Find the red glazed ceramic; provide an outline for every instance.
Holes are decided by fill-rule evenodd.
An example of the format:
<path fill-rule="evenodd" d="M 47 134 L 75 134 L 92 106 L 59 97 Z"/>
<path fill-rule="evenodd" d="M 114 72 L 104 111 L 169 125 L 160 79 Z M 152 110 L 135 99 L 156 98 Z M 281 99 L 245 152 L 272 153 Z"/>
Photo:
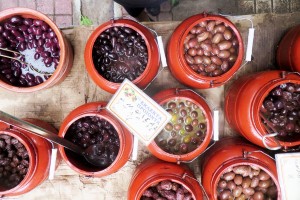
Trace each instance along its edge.
<path fill-rule="evenodd" d="M 95 67 L 92 56 L 92 52 L 94 44 L 99 35 L 106 30 L 110 28 L 115 26 L 128 27 L 140 34 L 145 41 L 147 47 L 148 53 L 148 60 L 147 65 L 144 72 L 132 82 L 141 88 L 145 88 L 152 80 L 158 72 L 160 59 L 158 47 L 154 36 L 151 31 L 144 26 L 134 21 L 126 19 L 120 19 L 118 20 L 112 20 L 105 23 L 101 25 L 96 29 L 92 33 L 87 42 L 84 54 L 86 68 L 90 76 L 97 85 L 106 91 L 114 94 L 119 87 L 121 83 L 115 83 L 109 81 L 99 74 Z"/>
<path fill-rule="evenodd" d="M 10 189 L 4 189 L 1 184 L 0 195 L 1 197 L 10 196 L 15 196 L 23 194 L 28 192 L 32 190 L 48 178 L 49 174 L 51 155 L 52 144 L 45 139 L 42 138 L 28 132 L 20 130 L 12 125 L 8 125 L 1 122 L 0 125 L 0 135 L 5 134 L 15 138 L 24 145 L 28 153 L 29 157 L 29 165 L 27 173 L 22 181 L 16 186 Z M 57 133 L 56 129 L 47 123 L 43 121 L 35 119 L 24 119 L 24 120 L 41 127 L 52 132 Z M 59 160 L 58 158 L 57 161 L 56 166 L 58 166 Z"/>
<path fill-rule="evenodd" d="M 167 59 L 170 70 L 176 79 L 188 86 L 195 88 L 203 89 L 215 87 L 222 85 L 232 77 L 241 65 L 244 53 L 244 48 L 243 41 L 239 32 L 233 23 L 227 19 L 221 16 L 213 15 L 199 14 L 190 17 L 182 22 L 175 30 L 169 40 L 167 48 Z M 204 76 L 197 73 L 193 71 L 186 61 L 184 57 L 184 41 L 191 29 L 196 25 L 202 22 L 209 20 L 217 20 L 226 24 L 230 27 L 236 36 L 238 41 L 238 55 L 236 61 L 230 70 L 221 75 L 213 77 Z"/>
<path fill-rule="evenodd" d="M 94 166 L 90 164 L 82 157 L 70 151 L 66 151 L 65 147 L 59 146 L 59 150 L 65 162 L 75 171 L 79 173 L 84 175 L 98 177 L 102 177 L 113 173 L 120 169 L 128 160 L 131 154 L 132 150 L 133 138 L 132 134 L 119 123 L 109 112 L 104 109 L 106 102 L 95 102 L 91 103 L 88 103 L 78 107 L 69 114 L 64 120 L 60 128 L 59 135 L 61 137 L 65 137 L 68 129 L 75 121 L 81 118 L 88 116 L 96 116 L 100 118 L 104 119 L 110 123 L 116 130 L 118 134 L 120 142 L 120 146 L 118 154 L 115 160 L 111 165 L 104 169 Z"/>
<path fill-rule="evenodd" d="M 172 100 L 187 100 L 193 103 L 198 106 L 203 113 L 205 117 L 207 124 L 207 129 L 205 137 L 198 147 L 194 150 L 188 153 L 179 155 L 172 154 L 165 151 L 161 148 L 158 145 L 155 141 L 151 142 L 148 148 L 151 153 L 158 158 L 170 162 L 176 162 L 178 163 L 191 161 L 198 157 L 205 150 L 209 144 L 211 140 L 213 132 L 212 117 L 212 113 L 208 105 L 203 98 L 196 93 L 191 90 L 187 89 L 181 89 L 175 88 L 177 89 L 168 89 L 160 92 L 153 96 L 153 98 L 158 104 L 162 105 Z"/>
<path fill-rule="evenodd" d="M 222 175 L 227 172 L 231 169 L 236 166 L 244 165 L 246 166 L 248 165 L 259 168 L 267 173 L 271 177 L 275 184 L 277 189 L 277 199 L 280 200 L 281 198 L 281 193 L 278 180 L 277 175 L 275 160 L 265 153 L 260 149 L 253 145 L 248 143 L 240 138 L 224 138 L 218 142 L 206 152 L 203 162 L 202 173 L 202 180 L 203 186 L 210 200 L 217 200 L 217 191 L 218 183 Z"/>
<path fill-rule="evenodd" d="M 259 113 L 261 106 L 264 100 L 270 92 L 275 87 L 284 83 L 291 83 L 300 84 L 300 76 L 295 73 L 280 71 L 266 71 L 242 77 L 233 83 L 227 93 L 225 100 L 225 115 L 229 125 L 251 142 L 262 147 L 287 149 L 295 147 L 300 145 L 300 138 L 296 136 L 291 138 L 287 141 L 279 140 L 273 137 L 265 137 L 268 133 L 261 120 Z M 265 143 L 263 143 L 263 137 Z"/>
<path fill-rule="evenodd" d="M 276 60 L 277 58 L 277 63 L 281 69 L 287 70 L 290 71 L 295 71 L 300 72 L 300 56 L 299 58 L 300 50 L 300 25 L 299 25 L 292 28 L 285 34 L 283 38 L 280 42 L 277 51 Z"/>
<path fill-rule="evenodd" d="M 9 8 L 11 9 L 4 10 L 0 12 L 0 22 L 14 16 L 18 15 L 22 17 L 27 18 L 39 19 L 47 23 L 53 30 L 57 36 L 60 48 L 60 59 L 56 69 L 49 79 L 42 83 L 38 85 L 30 87 L 21 87 L 13 86 L 1 80 L 0 81 L 0 87 L 16 92 L 33 92 L 51 87 L 63 81 L 66 77 L 71 69 L 73 62 L 73 53 L 72 48 L 70 44 L 63 34 L 59 29 L 54 22 L 45 15 L 37 11 L 31 9 L 25 8 Z"/>
<path fill-rule="evenodd" d="M 191 171 L 187 166 L 174 164 L 166 162 L 153 158 L 149 158 L 140 165 L 138 166 L 133 175 L 129 186 L 128 193 L 128 200 L 140 200 L 145 190 L 150 187 L 162 181 L 166 180 L 170 180 L 179 184 L 183 186 L 191 193 L 194 200 L 203 200 L 203 194 L 200 186 L 195 177 Z"/>

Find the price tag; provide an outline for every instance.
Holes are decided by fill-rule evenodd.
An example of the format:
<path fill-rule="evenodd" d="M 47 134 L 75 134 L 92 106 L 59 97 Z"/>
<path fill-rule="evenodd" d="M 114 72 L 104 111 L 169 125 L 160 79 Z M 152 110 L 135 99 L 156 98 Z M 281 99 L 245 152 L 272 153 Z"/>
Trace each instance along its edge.
<path fill-rule="evenodd" d="M 118 90 L 111 99 L 106 107 L 108 111 L 121 121 L 124 126 L 133 134 L 139 138 L 145 145 L 149 145 L 151 142 L 170 120 L 172 116 L 162 108 L 162 107 L 149 97 L 141 90 L 127 79 L 125 79 Z"/>
<path fill-rule="evenodd" d="M 283 200 L 299 200 L 300 194 L 299 185 L 300 187 L 300 153 L 284 153 L 282 154 L 276 154 L 275 156 L 277 169 L 278 177 L 279 182 L 281 190 Z"/>

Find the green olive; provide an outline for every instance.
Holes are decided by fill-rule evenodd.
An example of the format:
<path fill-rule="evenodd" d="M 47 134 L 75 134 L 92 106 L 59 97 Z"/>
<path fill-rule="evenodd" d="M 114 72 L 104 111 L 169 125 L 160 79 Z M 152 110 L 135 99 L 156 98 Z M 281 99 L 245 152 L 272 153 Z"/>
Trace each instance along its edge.
<path fill-rule="evenodd" d="M 184 135 L 186 134 L 186 131 L 183 129 L 182 128 L 179 132 L 179 134 L 183 136 Z"/>
<path fill-rule="evenodd" d="M 190 143 L 191 139 L 191 136 L 187 135 L 189 136 L 185 136 L 183 139 L 183 142 L 186 143 Z"/>
<path fill-rule="evenodd" d="M 177 114 L 173 114 L 171 118 L 171 122 L 174 123 L 176 123 L 178 118 L 178 115 Z"/>
<path fill-rule="evenodd" d="M 185 124 L 189 125 L 190 123 L 191 125 L 192 120 L 193 119 L 189 116 L 188 115 L 185 119 Z"/>

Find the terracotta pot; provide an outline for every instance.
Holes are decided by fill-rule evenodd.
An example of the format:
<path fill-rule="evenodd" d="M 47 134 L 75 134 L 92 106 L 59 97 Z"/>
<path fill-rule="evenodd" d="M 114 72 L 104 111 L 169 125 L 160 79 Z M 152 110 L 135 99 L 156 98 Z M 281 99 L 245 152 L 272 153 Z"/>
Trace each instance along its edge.
<path fill-rule="evenodd" d="M 195 177 L 191 171 L 187 166 L 183 165 L 179 165 L 166 162 L 153 158 L 149 158 L 140 165 L 138 166 L 133 175 L 129 187 L 128 192 L 128 196 L 127 196 L 129 200 L 140 200 L 144 191 L 148 188 L 162 181 L 167 180 L 178 183 L 185 187 L 193 196 L 194 200 L 203 200 L 203 194 L 200 186 Z"/>
<path fill-rule="evenodd" d="M 167 152 L 160 148 L 154 140 L 149 144 L 148 148 L 151 153 L 158 158 L 170 162 L 178 162 L 176 163 L 191 161 L 198 157 L 205 150 L 209 144 L 211 140 L 213 132 L 212 114 L 210 109 L 204 99 L 197 94 L 191 90 L 187 89 L 180 89 L 168 89 L 160 92 L 153 96 L 153 98 L 158 104 L 162 105 L 172 100 L 176 100 L 180 99 L 184 100 L 188 100 L 197 105 L 203 112 L 205 116 L 207 124 L 207 130 L 206 135 L 204 139 L 200 145 L 195 150 L 185 154 L 179 155 L 175 155 Z"/>
<path fill-rule="evenodd" d="M 213 15 L 199 14 L 190 17 L 183 21 L 175 30 L 169 40 L 167 48 L 167 59 L 170 70 L 176 79 L 182 83 L 190 87 L 203 89 L 215 87 L 222 85 L 232 77 L 241 65 L 244 53 L 244 47 L 242 38 L 239 32 L 233 23 L 227 19 L 221 16 Z M 238 41 L 238 56 L 236 61 L 229 71 L 219 76 L 211 77 L 201 75 L 193 71 L 190 67 L 185 60 L 184 55 L 184 41 L 190 30 L 196 25 L 207 20 L 217 20 L 225 23 L 232 29 L 236 36 Z"/>
<path fill-rule="evenodd" d="M 48 88 L 53 86 L 63 81 L 71 69 L 73 62 L 73 53 L 72 48 L 70 44 L 63 34 L 59 29 L 54 22 L 45 15 L 37 11 L 31 9 L 23 8 L 9 8 L 11 9 L 4 10 L 0 12 L 0 22 L 1 22 L 13 16 L 17 15 L 21 16 L 25 18 L 30 18 L 43 20 L 45 22 L 53 29 L 58 39 L 60 47 L 60 59 L 57 68 L 48 80 L 38 85 L 30 87 L 21 87 L 13 86 L 5 82 L 0 79 L 0 87 L 16 92 L 33 92 Z"/>
<path fill-rule="evenodd" d="M 219 141 L 206 152 L 203 160 L 202 175 L 202 183 L 205 190 L 210 200 L 217 200 L 217 186 L 221 176 L 226 172 L 227 172 L 229 168 L 241 165 L 249 165 L 257 167 L 266 172 L 271 177 L 275 184 L 277 188 L 278 194 L 278 200 L 282 199 L 281 198 L 281 193 L 278 180 L 277 175 L 275 160 L 261 150 L 257 147 L 248 143 L 240 138 L 225 138 Z"/>
<path fill-rule="evenodd" d="M 49 174 L 51 155 L 52 144 L 45 139 L 32 134 L 26 131 L 21 130 L 13 126 L 13 124 L 10 126 L 4 123 L 0 122 L 0 134 L 5 134 L 13 137 L 19 140 L 25 147 L 28 152 L 29 158 L 29 164 L 28 171 L 26 175 L 22 181 L 16 186 L 8 190 L 3 189 L 1 185 L 0 195 L 1 197 L 8 196 L 14 196 L 23 194 L 28 192 L 32 190 L 48 178 Z M 24 119 L 24 120 L 41 127 L 52 132 L 57 133 L 57 130 L 49 124 L 43 121 L 35 119 Z M 56 164 L 56 168 L 60 160 L 59 155 Z"/>
<path fill-rule="evenodd" d="M 120 141 L 120 148 L 117 156 L 115 160 L 111 165 L 104 169 L 94 166 L 89 163 L 81 156 L 68 150 L 61 146 L 59 146 L 59 150 L 65 162 L 75 171 L 79 173 L 84 175 L 98 177 L 102 177 L 113 173 L 120 169 L 128 160 L 131 154 L 132 150 L 133 142 L 133 138 L 132 134 L 117 121 L 109 112 L 104 109 L 106 102 L 94 102 L 92 103 L 88 103 L 78 107 L 69 114 L 64 120 L 60 128 L 59 135 L 61 137 L 65 137 L 68 129 L 75 121 L 81 118 L 88 116 L 96 116 L 103 119 L 107 120 L 116 130 L 118 134 Z"/>
<path fill-rule="evenodd" d="M 282 69 L 290 71 L 295 71 L 300 72 L 300 59 L 299 55 L 300 51 L 300 25 L 299 25 L 292 28 L 285 34 L 283 38 L 280 42 L 277 51 L 276 59 L 279 66 Z"/>
<path fill-rule="evenodd" d="M 95 67 L 92 56 L 92 51 L 96 40 L 99 35 L 106 30 L 110 28 L 115 26 L 128 27 L 132 29 L 141 35 L 144 40 L 147 47 L 148 53 L 148 62 L 145 71 L 138 77 L 132 82 L 141 88 L 145 88 L 153 79 L 157 73 L 159 68 L 160 57 L 157 43 L 154 36 L 150 30 L 138 23 L 134 21 L 126 19 L 121 19 L 117 20 L 112 20 L 105 23 L 101 25 L 96 29 L 92 33 L 87 42 L 84 54 L 86 68 L 90 76 L 97 85 L 106 91 L 114 94 L 119 87 L 121 83 L 117 83 L 111 82 L 106 79 L 100 74 L 98 72 Z"/>
<path fill-rule="evenodd" d="M 282 71 L 266 71 L 242 77 L 233 83 L 225 98 L 225 115 L 229 125 L 251 142 L 262 147 L 275 148 L 279 146 L 285 149 L 291 148 L 300 145 L 300 138 L 296 136 L 288 141 L 284 141 L 269 137 L 264 139 L 267 146 L 263 143 L 263 137 L 268 134 L 260 118 L 259 113 L 262 104 L 264 100 L 268 95 L 272 89 L 281 84 L 290 82 L 293 83 L 300 84 L 300 76 L 296 74 Z"/>

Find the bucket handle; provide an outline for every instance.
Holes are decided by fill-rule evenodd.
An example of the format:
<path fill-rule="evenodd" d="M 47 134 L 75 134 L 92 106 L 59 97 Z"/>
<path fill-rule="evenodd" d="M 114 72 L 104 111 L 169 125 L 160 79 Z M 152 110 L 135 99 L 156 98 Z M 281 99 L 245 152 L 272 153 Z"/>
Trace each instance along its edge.
<path fill-rule="evenodd" d="M 270 147 L 267 143 L 266 141 L 268 137 L 269 138 L 275 137 L 279 134 L 277 133 L 272 133 L 270 134 L 265 135 L 262 137 L 262 141 L 265 147 L 270 150 L 278 150 L 282 148 L 278 140 L 274 138 L 274 140 L 277 145 L 277 147 Z"/>
<path fill-rule="evenodd" d="M 191 179 L 192 180 L 196 181 L 200 186 L 204 194 L 207 199 L 208 200 L 209 198 L 206 191 L 201 182 L 201 173 L 200 176 L 200 180 L 199 182 L 196 178 L 192 177 L 186 173 L 184 173 L 182 177 L 182 179 L 185 179 L 187 177 Z"/>

